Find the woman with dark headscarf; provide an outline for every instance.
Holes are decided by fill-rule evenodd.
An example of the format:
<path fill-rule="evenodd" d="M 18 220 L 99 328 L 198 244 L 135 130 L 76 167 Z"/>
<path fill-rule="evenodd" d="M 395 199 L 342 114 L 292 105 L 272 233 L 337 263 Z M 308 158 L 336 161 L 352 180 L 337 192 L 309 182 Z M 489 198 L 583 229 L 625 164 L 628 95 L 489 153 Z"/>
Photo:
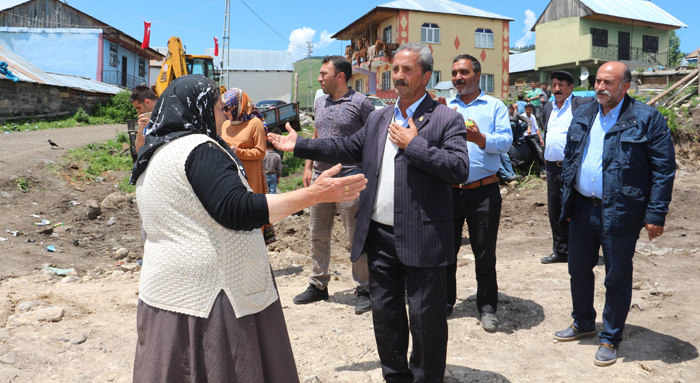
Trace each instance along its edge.
<path fill-rule="evenodd" d="M 362 175 L 340 178 L 330 178 L 340 170 L 340 165 L 320 176 L 316 186 L 278 195 L 252 193 L 240 161 L 215 132 L 225 119 L 218 86 L 203 76 L 191 75 L 178 78 L 166 89 L 155 106 L 145 142 L 132 172 L 131 182 L 136 184 L 136 196 L 145 237 L 144 260 L 140 283 L 137 316 L 137 342 L 133 382 L 244 382 L 248 383 L 299 382 L 279 299 L 272 275 L 260 227 L 315 203 L 354 199 L 364 189 L 366 181 Z"/>
<path fill-rule="evenodd" d="M 223 139 L 233 150 L 242 163 L 247 173 L 250 187 L 256 193 L 266 193 L 265 176 L 262 163 L 266 153 L 266 127 L 262 116 L 247 94 L 238 88 L 231 88 L 222 95 L 224 106 L 224 112 L 229 121 L 223 124 L 220 134 Z"/>

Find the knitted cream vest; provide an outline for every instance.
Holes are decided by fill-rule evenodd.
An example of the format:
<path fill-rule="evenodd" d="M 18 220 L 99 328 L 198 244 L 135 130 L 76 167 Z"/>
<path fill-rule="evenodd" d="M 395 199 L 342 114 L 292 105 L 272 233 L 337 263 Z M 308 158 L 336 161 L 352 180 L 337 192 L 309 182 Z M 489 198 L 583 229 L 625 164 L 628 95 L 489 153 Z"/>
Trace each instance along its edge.
<path fill-rule="evenodd" d="M 185 172 L 185 162 L 194 148 L 206 142 L 219 146 L 216 142 L 203 134 L 192 134 L 165 144 L 154 153 L 146 170 L 139 178 L 136 185 L 136 197 L 145 234 L 144 259 L 139 288 L 139 296 L 142 301 L 153 307 L 198 317 L 207 318 L 217 295 L 223 289 L 229 298 L 237 317 L 258 313 L 278 299 L 273 282 L 265 243 L 260 229 L 245 231 L 230 230 L 217 223 L 207 212 L 192 189 Z M 239 176 L 249 191 L 248 184 L 239 170 Z"/>

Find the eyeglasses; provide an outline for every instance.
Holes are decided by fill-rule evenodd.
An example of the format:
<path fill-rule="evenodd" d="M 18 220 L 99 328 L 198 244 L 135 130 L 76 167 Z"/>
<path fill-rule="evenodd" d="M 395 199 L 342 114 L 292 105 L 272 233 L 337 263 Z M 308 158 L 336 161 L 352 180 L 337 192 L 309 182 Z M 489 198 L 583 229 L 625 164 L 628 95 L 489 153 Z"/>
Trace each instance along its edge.
<path fill-rule="evenodd" d="M 224 112 L 229 112 L 233 109 L 232 108 L 228 106 L 225 106 L 220 109 Z"/>

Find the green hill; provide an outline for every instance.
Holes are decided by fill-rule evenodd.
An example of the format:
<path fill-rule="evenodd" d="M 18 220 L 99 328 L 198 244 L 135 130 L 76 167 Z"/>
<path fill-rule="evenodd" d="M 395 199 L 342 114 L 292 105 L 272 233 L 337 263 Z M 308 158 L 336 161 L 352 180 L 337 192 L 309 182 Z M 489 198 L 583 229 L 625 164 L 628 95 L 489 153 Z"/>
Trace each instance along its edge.
<path fill-rule="evenodd" d="M 309 93 L 308 87 L 309 81 L 309 69 L 308 58 L 294 63 L 294 73 L 299 73 L 299 89 L 298 98 L 301 108 L 309 107 L 307 102 Z M 313 106 L 314 97 L 317 90 L 321 88 L 319 83 L 317 80 L 321 66 L 322 58 L 311 58 L 311 71 L 310 73 L 312 86 L 312 90 L 310 98 L 310 104 Z M 292 98 L 293 100 L 294 86 L 294 79 L 292 79 Z"/>

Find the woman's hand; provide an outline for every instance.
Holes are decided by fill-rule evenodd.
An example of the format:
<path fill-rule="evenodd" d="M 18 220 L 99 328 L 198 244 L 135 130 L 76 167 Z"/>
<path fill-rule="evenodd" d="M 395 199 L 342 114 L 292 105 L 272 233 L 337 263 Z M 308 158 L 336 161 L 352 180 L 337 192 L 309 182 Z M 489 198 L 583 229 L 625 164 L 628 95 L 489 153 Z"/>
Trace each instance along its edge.
<path fill-rule="evenodd" d="M 309 190 L 315 203 L 351 201 L 358 197 L 360 192 L 366 188 L 367 180 L 363 174 L 358 174 L 345 177 L 333 178 L 342 168 L 341 164 L 338 164 L 333 167 L 323 172 L 309 188 Z"/>

